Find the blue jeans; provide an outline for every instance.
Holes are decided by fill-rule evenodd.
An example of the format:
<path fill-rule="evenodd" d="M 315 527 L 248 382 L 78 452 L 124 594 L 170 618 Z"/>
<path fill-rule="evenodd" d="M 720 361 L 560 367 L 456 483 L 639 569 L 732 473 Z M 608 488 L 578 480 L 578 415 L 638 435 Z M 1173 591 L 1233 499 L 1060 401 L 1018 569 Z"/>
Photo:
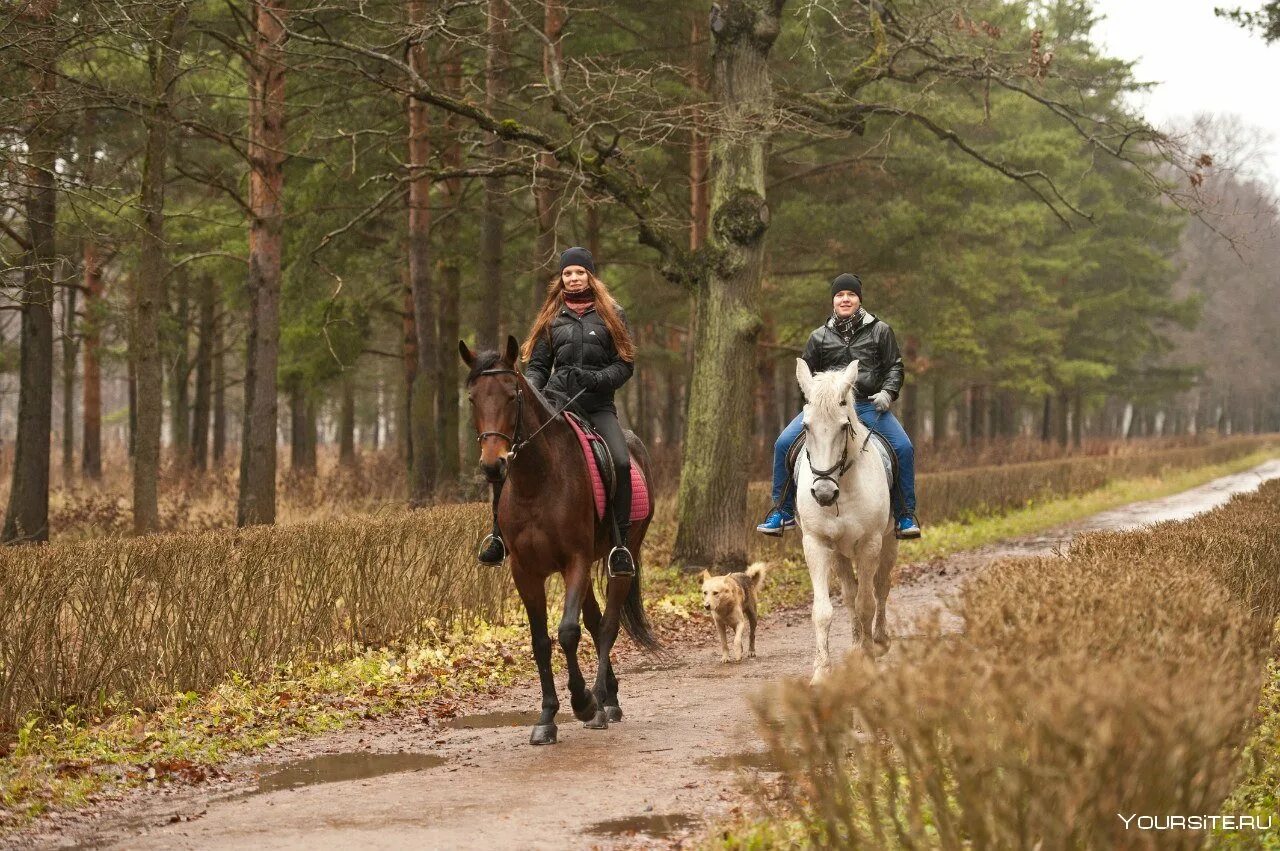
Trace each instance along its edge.
<path fill-rule="evenodd" d="M 885 437 L 897 457 L 899 472 L 898 486 L 892 494 L 895 518 L 916 514 L 916 502 L 914 471 L 914 448 L 903 427 L 891 411 L 878 414 L 872 402 L 856 402 L 856 413 L 861 423 Z M 803 430 L 803 413 L 796 416 L 783 430 L 775 443 L 774 456 L 772 500 L 785 512 L 794 517 L 796 510 L 796 490 L 793 482 L 789 481 L 786 468 L 786 456 L 791 446 Z"/>

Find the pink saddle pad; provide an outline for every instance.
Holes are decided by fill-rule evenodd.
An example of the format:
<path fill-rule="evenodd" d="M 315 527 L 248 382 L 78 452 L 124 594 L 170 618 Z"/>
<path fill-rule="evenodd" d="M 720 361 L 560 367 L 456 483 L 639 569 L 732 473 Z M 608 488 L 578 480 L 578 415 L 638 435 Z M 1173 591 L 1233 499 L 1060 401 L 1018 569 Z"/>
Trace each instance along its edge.
<path fill-rule="evenodd" d="M 606 507 L 606 498 L 604 480 L 589 442 L 603 440 L 598 434 L 585 432 L 572 417 L 565 416 L 577 436 L 585 457 L 591 480 L 592 490 L 598 519 L 603 519 Z M 650 511 L 649 493 L 642 469 L 633 463 L 631 469 L 632 498 L 630 520 L 634 521 L 646 518 Z"/>

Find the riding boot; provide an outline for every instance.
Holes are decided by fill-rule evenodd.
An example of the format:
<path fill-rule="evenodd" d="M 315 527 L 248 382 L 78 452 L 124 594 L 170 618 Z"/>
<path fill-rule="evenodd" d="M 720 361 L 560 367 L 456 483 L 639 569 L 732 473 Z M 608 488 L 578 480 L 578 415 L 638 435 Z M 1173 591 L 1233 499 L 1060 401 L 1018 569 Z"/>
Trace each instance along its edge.
<path fill-rule="evenodd" d="M 614 497 L 611 509 L 614 534 L 613 541 L 614 547 L 609 554 L 608 566 L 609 576 L 631 576 L 635 574 L 635 564 L 634 559 L 628 548 L 628 539 L 632 499 L 631 486 L 631 471 L 630 466 L 617 470 Z"/>
<path fill-rule="evenodd" d="M 493 515 L 492 532 L 482 542 L 482 547 L 478 555 L 479 562 L 488 565 L 501 565 L 505 560 L 507 551 L 498 526 L 497 518 L 498 502 L 501 494 L 502 484 L 493 484 L 492 515 Z"/>

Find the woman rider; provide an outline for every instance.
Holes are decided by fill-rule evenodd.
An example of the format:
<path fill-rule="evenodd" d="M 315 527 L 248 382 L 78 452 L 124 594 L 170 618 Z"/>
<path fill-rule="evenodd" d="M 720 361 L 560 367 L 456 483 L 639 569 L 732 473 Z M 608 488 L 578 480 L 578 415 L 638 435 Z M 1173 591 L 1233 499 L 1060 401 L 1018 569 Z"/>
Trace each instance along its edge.
<path fill-rule="evenodd" d="M 613 394 L 632 376 L 635 350 L 625 314 L 596 274 L 592 255 L 586 248 L 572 247 L 561 253 L 560 272 L 547 286 L 547 296 L 520 353 L 526 362 L 525 378 L 534 388 L 556 390 L 569 400 L 582 391 L 573 408 L 587 417 L 607 445 L 614 464 L 616 485 L 611 507 L 617 522 L 609 564 L 611 575 L 634 575 L 634 561 L 626 546 L 629 531 L 632 496 L 630 455 L 614 405 Z M 497 523 L 497 507 L 502 485 L 495 485 L 493 496 L 494 521 L 492 533 L 478 557 L 485 564 L 501 564 L 506 554 Z"/>
<path fill-rule="evenodd" d="M 893 331 L 887 324 L 862 308 L 862 282 L 857 275 L 842 273 L 831 284 L 832 314 L 826 323 L 813 332 L 802 355 L 813 373 L 846 368 L 854 359 L 859 363 L 855 389 L 855 406 L 859 421 L 886 439 L 897 457 L 899 474 L 892 500 L 898 538 L 918 538 L 921 534 L 915 515 L 914 451 L 910 440 L 890 408 L 897 398 L 903 385 L 904 368 Z M 795 525 L 795 489 L 786 470 L 786 455 L 803 428 L 802 412 L 781 433 L 775 444 L 772 494 L 775 508 L 756 529 L 765 534 L 779 536 Z"/>

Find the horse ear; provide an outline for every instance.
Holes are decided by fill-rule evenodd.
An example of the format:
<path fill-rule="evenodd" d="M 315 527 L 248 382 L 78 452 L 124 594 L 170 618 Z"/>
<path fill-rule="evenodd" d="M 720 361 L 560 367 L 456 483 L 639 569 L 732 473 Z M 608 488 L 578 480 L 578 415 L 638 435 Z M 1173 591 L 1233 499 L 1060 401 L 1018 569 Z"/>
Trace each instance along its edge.
<path fill-rule="evenodd" d="M 506 363 L 513 367 L 517 364 L 519 356 L 519 343 L 513 335 L 509 335 L 506 346 L 505 357 Z"/>
<path fill-rule="evenodd" d="M 844 370 L 842 378 L 842 385 L 844 389 L 842 393 L 847 392 L 854 387 L 858 376 L 859 360 L 853 360 Z"/>
<path fill-rule="evenodd" d="M 812 374 L 807 361 L 802 358 L 797 358 L 796 363 L 796 376 L 802 393 L 805 398 L 809 398 L 812 384 Z"/>
<path fill-rule="evenodd" d="M 469 368 L 474 366 L 475 358 L 474 354 L 463 340 L 459 340 L 459 350 L 462 360 Z"/>

